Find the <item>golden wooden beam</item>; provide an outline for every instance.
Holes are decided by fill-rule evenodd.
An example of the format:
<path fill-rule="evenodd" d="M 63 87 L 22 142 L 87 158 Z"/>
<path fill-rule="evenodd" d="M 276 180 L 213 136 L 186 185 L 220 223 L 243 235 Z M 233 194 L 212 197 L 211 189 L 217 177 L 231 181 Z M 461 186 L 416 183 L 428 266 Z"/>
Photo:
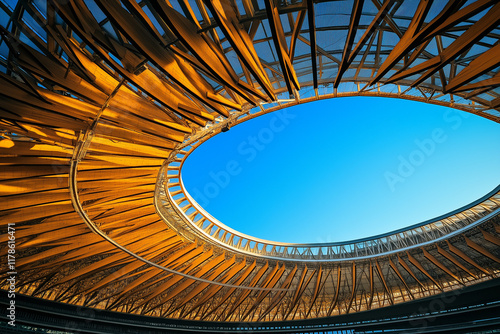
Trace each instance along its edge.
<path fill-rule="evenodd" d="M 500 258 L 499 258 L 482 246 L 476 243 L 469 238 L 468 237 L 464 237 L 467 244 L 467 246 L 468 246 L 478 252 L 496 262 L 500 263 Z"/>
<path fill-rule="evenodd" d="M 317 55 L 316 31 L 315 23 L 314 0 L 306 0 L 308 20 L 309 26 L 309 37 L 311 53 L 311 57 L 312 67 L 311 69 L 313 77 L 313 88 L 316 89 L 318 88 L 318 78 Z"/>
<path fill-rule="evenodd" d="M 500 4 L 497 4 L 490 9 L 479 21 L 475 23 L 461 35 L 439 55 L 422 63 L 417 65 L 412 68 L 399 72 L 389 78 L 389 82 L 395 82 L 411 75 L 417 74 L 426 71 L 419 78 L 412 83 L 412 87 L 421 83 L 428 78 L 434 73 L 448 64 L 452 61 L 459 55 L 468 49 L 497 26 L 500 21 Z"/>
<path fill-rule="evenodd" d="M 421 262 L 420 262 L 408 253 L 407 252 L 408 259 L 416 268 L 431 280 L 438 289 L 442 291 L 443 289 L 440 283 L 436 281 L 436 279 L 422 266 Z"/>
<path fill-rule="evenodd" d="M 334 88 L 337 88 L 339 85 L 343 74 L 348 68 L 350 64 L 349 59 L 352 48 L 357 31 L 363 7 L 364 0 L 355 0 L 351 13 L 348 33 L 344 47 L 342 59 L 341 63 L 338 70 L 337 75 L 334 82 Z"/>
<path fill-rule="evenodd" d="M 265 0 L 267 15 L 272 34 L 276 52 L 278 57 L 282 72 L 283 77 L 290 95 L 292 95 L 295 90 L 299 90 L 300 86 L 290 58 L 288 48 L 286 43 L 284 31 L 275 1 L 276 0 Z"/>

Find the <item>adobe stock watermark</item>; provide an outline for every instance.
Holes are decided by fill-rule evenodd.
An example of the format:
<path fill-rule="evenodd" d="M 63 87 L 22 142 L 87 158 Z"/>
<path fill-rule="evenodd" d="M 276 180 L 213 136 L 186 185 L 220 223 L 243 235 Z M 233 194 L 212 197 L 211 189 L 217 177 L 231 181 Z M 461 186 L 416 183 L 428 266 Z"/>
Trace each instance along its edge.
<path fill-rule="evenodd" d="M 9 299 L 9 306 L 7 307 L 7 311 L 8 325 L 14 327 L 16 326 L 16 299 L 15 301 L 16 293 L 16 282 L 17 278 L 16 263 L 16 252 L 15 223 L 8 223 L 8 232 L 7 230 L 8 238 L 7 265 L 8 265 L 7 279 L 8 287 L 7 295 Z"/>
<path fill-rule="evenodd" d="M 256 135 L 250 135 L 242 142 L 238 145 L 237 149 L 238 155 L 242 159 L 233 159 L 227 162 L 224 169 L 216 172 L 212 171 L 209 174 L 211 181 L 206 183 L 201 189 L 197 187 L 193 189 L 190 193 L 194 200 L 203 207 L 207 207 L 211 200 L 218 196 L 221 190 L 225 189 L 230 183 L 233 178 L 242 173 L 244 167 L 240 160 L 244 159 L 248 164 L 256 159 L 260 152 L 264 151 L 275 138 L 276 134 L 284 130 L 296 116 L 286 108 L 274 112 L 272 117 L 266 127 L 260 129 Z"/>
<path fill-rule="evenodd" d="M 398 155 L 398 165 L 396 169 L 392 171 L 387 170 L 384 174 L 384 177 L 388 186 L 392 192 L 395 192 L 398 184 L 403 183 L 415 173 L 419 167 L 423 165 L 433 154 L 439 150 L 439 145 L 447 141 L 449 137 L 445 130 L 445 129 L 438 127 L 431 131 L 428 137 L 421 139 L 418 138 L 414 140 L 415 149 L 409 153 L 404 155 Z M 463 119 L 470 116 L 468 113 L 456 110 L 449 110 L 443 115 L 443 120 L 450 125 L 452 130 L 456 130 L 461 126 Z"/>

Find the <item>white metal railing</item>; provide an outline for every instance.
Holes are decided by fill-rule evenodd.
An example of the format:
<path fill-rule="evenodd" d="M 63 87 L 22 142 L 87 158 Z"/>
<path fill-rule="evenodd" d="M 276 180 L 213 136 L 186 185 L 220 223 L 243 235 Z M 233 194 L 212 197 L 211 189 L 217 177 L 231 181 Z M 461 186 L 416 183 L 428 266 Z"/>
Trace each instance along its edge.
<path fill-rule="evenodd" d="M 213 217 L 194 201 L 184 188 L 180 174 L 180 166 L 172 166 L 168 164 L 158 180 L 157 189 L 158 209 L 161 216 L 174 229 L 186 239 L 194 241 L 198 238 L 207 239 L 215 242 L 223 247 L 247 254 L 271 258 L 306 261 L 319 261 L 346 260 L 372 257 L 392 253 L 438 241 L 456 234 L 485 222 L 500 213 L 500 186 L 482 199 L 442 217 L 403 229 L 372 237 L 344 242 L 304 244 L 278 242 L 261 239 L 247 235 L 230 228 Z M 169 174 L 165 174 L 165 170 L 176 172 Z"/>

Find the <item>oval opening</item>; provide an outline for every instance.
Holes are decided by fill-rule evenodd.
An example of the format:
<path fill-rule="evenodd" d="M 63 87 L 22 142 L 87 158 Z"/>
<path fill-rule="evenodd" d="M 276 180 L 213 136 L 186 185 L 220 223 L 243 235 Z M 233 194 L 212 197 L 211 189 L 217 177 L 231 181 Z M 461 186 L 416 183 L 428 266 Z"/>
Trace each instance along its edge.
<path fill-rule="evenodd" d="M 448 213 L 485 195 L 500 183 L 499 126 L 494 122 L 456 109 L 407 100 L 369 97 L 349 97 L 312 102 L 291 107 L 252 119 L 212 138 L 200 146 L 187 158 L 182 170 L 182 178 L 187 191 L 210 214 L 229 227 L 254 237 L 281 242 L 304 243 L 323 243 L 368 237 L 406 227 Z"/>

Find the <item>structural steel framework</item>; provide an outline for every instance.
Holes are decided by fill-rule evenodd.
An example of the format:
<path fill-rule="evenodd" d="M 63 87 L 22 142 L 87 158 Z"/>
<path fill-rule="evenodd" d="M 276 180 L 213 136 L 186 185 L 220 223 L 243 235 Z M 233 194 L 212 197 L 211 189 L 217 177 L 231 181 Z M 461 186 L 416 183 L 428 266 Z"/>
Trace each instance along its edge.
<path fill-rule="evenodd" d="M 314 244 L 287 244 L 257 239 L 230 229 L 214 219 L 190 197 L 182 185 L 181 170 L 184 159 L 205 140 L 244 121 L 289 106 L 325 98 L 349 96 L 375 96 L 407 99 L 453 107 L 500 123 L 500 2 L 493 0 L 457 1 L 357 0 L 350 1 L 300 0 L 92 0 L 0 1 L 0 180 L 1 254 L 6 259 L 10 227 L 15 229 L 16 293 L 92 308 L 177 319 L 236 322 L 259 322 L 310 319 L 348 314 L 416 300 L 496 278 L 500 272 L 500 187 L 466 207 L 436 219 L 384 235 L 346 243 Z M 5 279 L 10 269 L 2 264 L 2 289 L 10 289 Z"/>

